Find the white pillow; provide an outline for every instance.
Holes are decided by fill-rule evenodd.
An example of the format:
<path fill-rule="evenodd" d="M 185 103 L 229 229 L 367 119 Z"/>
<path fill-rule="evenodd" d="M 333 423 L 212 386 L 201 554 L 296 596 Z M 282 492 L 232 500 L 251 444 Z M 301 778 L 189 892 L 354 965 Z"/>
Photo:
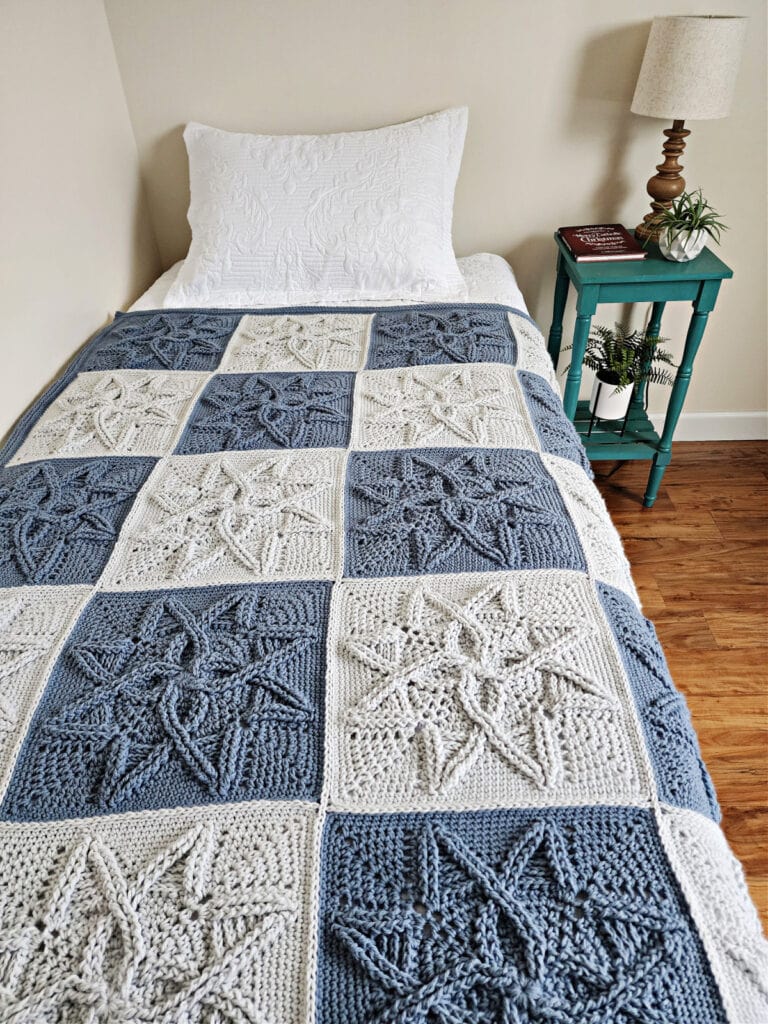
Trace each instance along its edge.
<path fill-rule="evenodd" d="M 467 108 L 457 108 L 378 130 L 321 135 L 271 136 L 225 132 L 195 123 L 188 124 L 183 134 L 189 155 L 191 199 L 188 218 L 192 231 L 192 244 L 178 278 L 165 299 L 165 307 L 231 306 L 242 307 L 258 304 L 320 304 L 324 301 L 463 299 L 467 291 L 456 262 L 451 239 L 453 197 L 466 133 Z"/>

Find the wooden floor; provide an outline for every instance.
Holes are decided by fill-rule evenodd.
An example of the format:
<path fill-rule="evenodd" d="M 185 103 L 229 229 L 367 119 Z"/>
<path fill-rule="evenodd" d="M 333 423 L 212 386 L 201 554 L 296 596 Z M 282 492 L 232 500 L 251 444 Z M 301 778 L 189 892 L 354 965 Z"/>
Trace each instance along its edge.
<path fill-rule="evenodd" d="M 597 482 L 622 537 L 646 615 L 655 622 L 676 685 L 685 693 L 723 812 L 723 823 L 729 842 L 745 868 L 750 889 L 768 931 L 768 442 L 677 443 L 654 509 L 641 508 L 649 462 L 625 462 L 609 477 L 616 463 L 594 463 Z"/>

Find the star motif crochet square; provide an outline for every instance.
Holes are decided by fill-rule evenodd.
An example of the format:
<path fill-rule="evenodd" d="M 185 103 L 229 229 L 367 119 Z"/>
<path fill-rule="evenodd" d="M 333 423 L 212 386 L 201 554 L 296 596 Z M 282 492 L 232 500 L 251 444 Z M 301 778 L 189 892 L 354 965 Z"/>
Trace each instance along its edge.
<path fill-rule="evenodd" d="M 660 799 L 673 805 L 693 809 L 719 822 L 720 813 L 713 785 L 702 759 L 697 738 L 684 697 L 674 686 L 653 624 L 645 618 L 632 600 L 624 593 L 603 583 L 597 583 L 598 592 L 622 656 L 644 732 L 646 743 L 655 774 Z"/>
<path fill-rule="evenodd" d="M 147 1022 L 299 1024 L 307 1019 L 308 949 L 316 811 L 304 804 L 292 802 L 187 809 L 52 824 L 4 826 L 0 855 L 0 998 L 6 1020 L 85 1022 L 108 1024 L 132 1019 Z"/>
<path fill-rule="evenodd" d="M 621 665 L 589 578 L 578 572 L 519 572 L 435 576 L 422 580 L 345 581 L 336 588 L 330 631 L 328 724 L 332 757 L 328 768 L 332 806 L 353 809 L 418 809 L 598 803 L 630 804 L 649 800 L 651 793 Z"/>
<path fill-rule="evenodd" d="M 231 372 L 357 370 L 363 366 L 373 315 L 324 312 L 308 314 L 252 315 L 244 316 L 226 351 L 221 367 L 222 371 Z"/>
<path fill-rule="evenodd" d="M 329 449 L 266 453 L 233 453 L 173 457 L 160 466 L 142 493 L 126 526 L 104 578 L 112 589 L 139 589 L 158 586 L 181 586 L 279 579 L 335 579 L 341 556 L 339 530 L 336 519 L 343 466 L 342 452 Z"/>
<path fill-rule="evenodd" d="M 218 367 L 224 349 L 240 319 L 240 314 L 215 314 L 167 310 L 118 314 L 113 324 L 99 335 L 89 347 L 82 366 L 83 370 L 97 370 L 127 368 L 161 370 L 213 371 Z"/>
<path fill-rule="evenodd" d="M 439 448 L 409 451 L 352 453 L 349 457 L 346 486 L 346 575 L 371 577 L 521 568 L 587 568 L 579 541 L 558 489 L 537 454 L 529 451 Z"/>
<path fill-rule="evenodd" d="M 80 374 L 46 410 L 32 429 L 10 464 L 55 457 L 162 455 L 172 450 L 183 423 L 206 378 L 204 374 L 184 372 L 161 374 L 153 371 L 121 370 Z"/>
<path fill-rule="evenodd" d="M 514 364 L 516 360 L 516 345 L 506 311 L 491 306 L 468 306 L 423 309 L 387 310 L 378 312 L 374 320 L 367 369 L 383 369 L 430 364 L 448 364 L 478 362 L 493 362 Z"/>
<path fill-rule="evenodd" d="M 650 811 L 630 808 L 570 808 L 399 815 L 333 814 L 327 819 L 324 843 L 318 964 L 317 1024 L 390 1024 L 394 1022 L 492 1024 L 530 1024 L 541 1021 L 573 1022 L 725 1024 L 726 1016 L 706 954 L 661 843 Z"/>
<path fill-rule="evenodd" d="M 136 495 L 155 465 L 155 459 L 103 459 L 44 461 L 0 470 L 0 585 L 93 583 L 98 579 L 109 558 L 124 519 Z"/>
<path fill-rule="evenodd" d="M 696 812 L 671 807 L 661 806 L 661 828 L 699 929 L 708 944 L 708 952 L 719 981 L 730 1020 L 756 1024 L 768 1019 L 768 946 L 756 908 L 750 898 L 742 867 L 729 847 L 724 832 L 711 821 Z"/>
<path fill-rule="evenodd" d="M 544 453 L 541 460 L 557 483 L 576 528 L 591 571 L 595 577 L 625 591 L 639 607 L 640 603 L 631 575 L 630 567 L 623 550 L 621 539 L 611 519 L 601 495 L 581 468 L 569 460 Z"/>
<path fill-rule="evenodd" d="M 352 442 L 352 448 L 375 450 L 392 448 L 455 446 L 470 447 L 500 447 L 538 450 L 538 442 L 528 416 L 514 370 L 498 364 L 468 364 L 461 366 L 424 366 L 391 370 L 366 371 L 358 375 Z"/>
<path fill-rule="evenodd" d="M 569 460 L 579 465 L 590 478 L 594 476 L 585 449 L 574 426 L 563 414 L 562 401 L 545 380 L 534 373 L 519 371 L 518 378 L 522 387 L 531 417 L 539 437 L 542 450 Z"/>
<path fill-rule="evenodd" d="M 20 744 L 59 647 L 76 616 L 91 594 L 91 588 L 84 586 L 54 588 L 20 587 L 0 590 L 0 796 L 1 800 Z"/>
<path fill-rule="evenodd" d="M 543 378 L 550 387 L 555 391 L 558 387 L 557 377 L 551 359 L 548 354 L 545 340 L 537 326 L 522 314 L 510 312 L 507 316 L 515 339 L 517 350 L 517 367 L 521 370 L 529 371 Z"/>
<path fill-rule="evenodd" d="M 330 583 L 304 583 L 95 595 L 63 648 L 32 721 L 3 805 L 3 817 L 15 819 L 53 819 L 227 801 L 318 798 L 321 782 L 323 684 L 325 667 L 325 639 Z"/>
<path fill-rule="evenodd" d="M 191 416 L 177 450 L 181 454 L 235 450 L 334 447 L 345 447 L 349 438 L 355 374 L 351 373 L 322 372 L 318 373 L 222 374 L 214 376 L 203 392 Z"/>

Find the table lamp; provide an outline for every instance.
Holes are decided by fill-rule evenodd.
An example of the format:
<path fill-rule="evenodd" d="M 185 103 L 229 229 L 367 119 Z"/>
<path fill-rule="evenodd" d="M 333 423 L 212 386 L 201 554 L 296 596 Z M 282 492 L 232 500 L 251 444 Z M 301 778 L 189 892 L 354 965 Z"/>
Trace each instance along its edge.
<path fill-rule="evenodd" d="M 746 18 L 725 16 L 672 16 L 654 18 L 631 106 L 632 113 L 673 121 L 672 127 L 664 130 L 663 163 L 657 165 L 657 173 L 647 182 L 647 190 L 652 199 L 651 208 L 635 231 L 637 239 L 658 241 L 657 217 L 686 189 L 679 158 L 685 149 L 685 140 L 690 133 L 684 126 L 685 121 L 722 118 L 729 113 L 746 30 Z"/>

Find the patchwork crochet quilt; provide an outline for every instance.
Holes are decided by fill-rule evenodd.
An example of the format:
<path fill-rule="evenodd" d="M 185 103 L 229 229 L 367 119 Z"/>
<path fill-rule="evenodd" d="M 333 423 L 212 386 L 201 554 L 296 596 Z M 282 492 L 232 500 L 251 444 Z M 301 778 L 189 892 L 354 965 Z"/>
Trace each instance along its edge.
<path fill-rule="evenodd" d="M 19 1024 L 158 1022 L 265 1024 L 763 1024 L 768 1018 L 767 949 L 740 871 L 717 824 L 718 809 L 683 699 L 673 686 L 652 626 L 643 616 L 617 534 L 592 483 L 583 448 L 562 409 L 540 334 L 527 316 L 498 305 L 126 313 L 98 335 L 21 421 L 5 447 L 0 484 L 0 1020 Z"/>

